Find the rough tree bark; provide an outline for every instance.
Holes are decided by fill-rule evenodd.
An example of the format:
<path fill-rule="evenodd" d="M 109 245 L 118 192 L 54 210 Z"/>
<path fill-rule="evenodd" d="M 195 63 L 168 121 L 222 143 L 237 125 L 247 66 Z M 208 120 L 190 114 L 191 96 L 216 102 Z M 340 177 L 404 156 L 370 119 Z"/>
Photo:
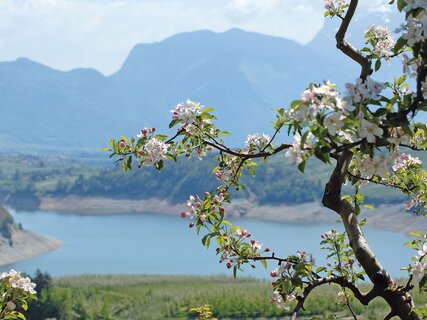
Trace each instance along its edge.
<path fill-rule="evenodd" d="M 391 309 L 390 313 L 384 319 L 390 319 L 395 316 L 405 320 L 413 320 L 420 319 L 417 314 L 413 311 L 414 304 L 407 288 L 403 287 L 398 287 L 394 290 L 389 289 L 389 284 L 393 283 L 393 280 L 378 260 L 370 248 L 368 243 L 361 229 L 357 216 L 355 208 L 347 200 L 343 199 L 341 194 L 342 186 L 346 179 L 348 172 L 348 168 L 353 156 L 350 151 L 345 150 L 336 155 L 336 166 L 325 188 L 323 199 L 324 206 L 336 212 L 342 219 L 349 240 L 349 244 L 355 254 L 356 258 L 365 271 L 367 275 L 374 285 L 373 289 L 369 292 L 369 299 L 358 299 L 364 304 L 368 304 L 374 297 L 381 297 L 387 302 Z M 352 0 L 339 28 L 336 35 L 337 48 L 360 65 L 361 69 L 360 78 L 365 80 L 372 72 L 371 61 L 349 44 L 345 39 L 346 33 L 358 5 L 358 0 Z"/>

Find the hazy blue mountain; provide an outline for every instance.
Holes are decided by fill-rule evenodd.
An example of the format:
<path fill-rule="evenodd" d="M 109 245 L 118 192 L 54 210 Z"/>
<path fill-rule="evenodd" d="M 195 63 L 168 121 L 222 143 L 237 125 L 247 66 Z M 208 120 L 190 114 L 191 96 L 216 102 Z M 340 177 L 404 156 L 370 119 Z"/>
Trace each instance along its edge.
<path fill-rule="evenodd" d="M 307 79 L 322 81 L 326 74 L 340 74 L 339 69 L 328 57 L 318 56 L 314 51 L 289 40 L 247 32 L 237 29 L 233 29 L 223 33 L 216 33 L 209 31 L 202 31 L 179 34 L 161 42 L 150 45 L 137 45 L 131 52 L 120 71 L 110 77 L 122 92 L 126 92 L 131 102 L 141 113 L 141 123 L 145 123 L 144 113 L 158 126 L 165 122 L 164 117 L 170 118 L 169 110 L 178 102 L 190 98 L 215 108 L 222 127 L 235 134 L 241 142 L 247 134 L 265 129 L 273 118 L 272 108 L 281 106 L 298 97 L 308 84 Z"/>
<path fill-rule="evenodd" d="M 124 107 L 119 92 L 113 88 L 109 79 L 93 69 L 78 69 L 68 72 L 61 72 L 50 68 L 27 59 L 20 58 L 15 61 L 0 63 L 0 111 L 2 115 L 2 123 L 0 131 L 0 145 L 4 148 L 12 147 L 25 148 L 32 151 L 42 148 L 52 148 L 75 149 L 99 146 L 106 141 L 111 132 L 118 133 L 117 127 L 122 123 L 133 123 L 133 119 L 123 112 Z M 121 131 L 126 127 L 122 126 Z"/>
<path fill-rule="evenodd" d="M 339 84 L 354 80 L 359 72 L 357 66 L 335 49 L 333 37 L 336 26 L 333 21 L 327 20 L 324 27 L 313 41 L 304 46 L 286 39 L 233 29 L 223 33 L 215 33 L 207 30 L 178 34 L 157 43 L 135 45 L 119 72 L 107 77 L 92 69 L 78 69 L 68 72 L 61 72 L 24 58 L 0 63 L 0 110 L 3 120 L 0 129 L 0 146 L 3 150 L 36 151 L 55 149 L 60 151 L 97 150 L 107 145 L 109 138 L 124 134 L 136 134 L 141 127 L 150 126 L 166 130 L 171 115 L 170 111 L 177 103 L 189 98 L 216 109 L 220 127 L 233 133 L 232 144 L 242 144 L 248 133 L 268 131 L 269 123 L 274 117 L 272 109 L 288 105 L 291 100 L 297 99 L 310 81 L 322 82 L 326 78 Z M 397 20 L 396 16 L 389 16 L 387 12 L 360 16 L 353 34 L 361 34 L 366 26 L 382 19 Z M 382 78 L 398 70 L 400 66 L 395 66 L 388 68 Z M 363 37 L 355 39 L 355 44 L 360 45 Z"/>

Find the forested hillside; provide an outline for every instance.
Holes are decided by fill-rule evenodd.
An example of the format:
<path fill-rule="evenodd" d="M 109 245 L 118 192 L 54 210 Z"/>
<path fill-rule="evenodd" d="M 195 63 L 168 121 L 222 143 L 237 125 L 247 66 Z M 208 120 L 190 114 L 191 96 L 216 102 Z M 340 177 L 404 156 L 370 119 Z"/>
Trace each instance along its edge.
<path fill-rule="evenodd" d="M 209 157 L 202 161 L 195 159 L 188 161 L 180 161 L 166 168 L 160 173 L 151 168 L 136 169 L 130 174 L 124 173 L 121 167 L 106 167 L 100 164 L 89 164 L 66 158 L 42 158 L 35 156 L 1 156 L 0 161 L 0 201 L 19 208 L 37 208 L 40 203 L 40 199 L 44 197 L 65 197 L 69 196 L 90 197 L 106 197 L 116 199 L 130 199 L 137 200 L 155 198 L 164 199 L 171 203 L 184 203 L 190 194 L 199 193 L 216 188 L 217 180 L 211 172 L 213 165 L 213 159 Z M 243 179 L 246 188 L 235 193 L 235 198 L 244 198 L 258 203 L 275 205 L 284 204 L 297 204 L 320 201 L 329 167 L 317 161 L 309 162 L 306 168 L 308 174 L 302 175 L 296 167 L 289 163 L 287 159 L 281 157 L 277 157 L 264 164 L 261 159 L 255 177 L 246 174 Z M 376 204 L 385 203 L 398 203 L 404 201 L 405 197 L 401 193 L 378 186 L 367 186 L 367 202 Z M 347 186 L 350 193 L 351 187 Z"/>

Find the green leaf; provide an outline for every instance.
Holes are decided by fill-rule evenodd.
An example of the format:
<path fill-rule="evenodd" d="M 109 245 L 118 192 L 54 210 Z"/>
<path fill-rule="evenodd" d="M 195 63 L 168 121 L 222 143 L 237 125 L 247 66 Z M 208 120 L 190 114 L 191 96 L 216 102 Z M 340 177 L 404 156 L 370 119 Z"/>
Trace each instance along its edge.
<path fill-rule="evenodd" d="M 169 124 L 169 128 L 172 128 L 173 127 L 181 121 L 177 119 L 176 120 L 172 120 Z"/>
<path fill-rule="evenodd" d="M 320 266 L 322 267 L 317 267 L 315 271 L 317 273 L 319 273 L 327 269 L 326 267 Z"/>
<path fill-rule="evenodd" d="M 293 109 L 297 107 L 303 103 L 303 101 L 301 100 L 295 100 L 291 102 L 290 108 Z"/>
<path fill-rule="evenodd" d="M 397 7 L 399 11 L 402 11 L 404 7 L 405 7 L 407 3 L 403 0 L 398 0 L 397 3 Z"/>
<path fill-rule="evenodd" d="M 381 60 L 379 59 L 377 59 L 375 63 L 375 71 L 378 71 L 381 67 Z"/>
<path fill-rule="evenodd" d="M 393 49 L 394 54 L 395 53 L 398 53 L 407 43 L 407 41 L 401 37 L 397 40 L 397 41 Z"/>
<path fill-rule="evenodd" d="M 298 166 L 298 169 L 303 173 L 304 173 L 306 162 L 304 159 Z"/>
<path fill-rule="evenodd" d="M 427 275 L 424 275 L 424 276 L 420 282 L 419 284 L 419 288 L 420 292 L 427 292 Z"/>
<path fill-rule="evenodd" d="M 378 108 L 380 109 L 376 110 L 375 115 L 377 117 L 383 116 L 384 115 L 388 113 L 390 111 L 386 108 Z"/>
<path fill-rule="evenodd" d="M 267 269 L 267 263 L 265 259 L 261 259 L 260 262 L 262 266 L 266 269 Z"/>
<path fill-rule="evenodd" d="M 208 234 L 204 236 L 201 241 L 203 245 L 207 248 L 209 247 L 211 234 Z"/>
<path fill-rule="evenodd" d="M 28 304 L 26 300 L 22 300 L 21 302 L 21 306 L 24 311 L 27 311 L 28 309 Z"/>

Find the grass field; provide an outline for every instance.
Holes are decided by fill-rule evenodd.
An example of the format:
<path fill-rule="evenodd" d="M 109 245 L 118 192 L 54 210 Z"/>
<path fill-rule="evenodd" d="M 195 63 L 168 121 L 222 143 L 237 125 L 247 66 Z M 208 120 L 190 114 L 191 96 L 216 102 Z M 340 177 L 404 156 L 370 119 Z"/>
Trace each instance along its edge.
<path fill-rule="evenodd" d="M 269 283 L 249 278 L 240 278 L 236 280 L 227 276 L 204 277 L 181 276 L 117 275 L 85 275 L 64 277 L 54 279 L 53 284 L 50 288 L 44 291 L 40 300 L 29 315 L 29 319 L 44 319 L 48 317 L 64 320 L 79 319 L 142 319 L 146 320 L 155 319 L 189 319 L 197 317 L 188 309 L 205 304 L 209 304 L 217 319 L 286 319 L 286 312 L 269 303 L 269 298 L 271 294 L 271 287 Z M 314 315 L 333 312 L 345 317 L 350 314 L 342 306 L 337 304 L 337 286 L 326 286 L 315 290 L 305 304 L 304 318 L 309 319 Z M 382 319 L 387 313 L 387 307 L 381 300 L 373 300 L 368 309 L 357 303 L 352 303 L 354 311 L 361 316 L 360 319 Z M 427 297 L 416 293 L 414 298 L 417 304 L 427 304 Z M 44 315 L 37 314 L 37 310 L 43 310 Z"/>

